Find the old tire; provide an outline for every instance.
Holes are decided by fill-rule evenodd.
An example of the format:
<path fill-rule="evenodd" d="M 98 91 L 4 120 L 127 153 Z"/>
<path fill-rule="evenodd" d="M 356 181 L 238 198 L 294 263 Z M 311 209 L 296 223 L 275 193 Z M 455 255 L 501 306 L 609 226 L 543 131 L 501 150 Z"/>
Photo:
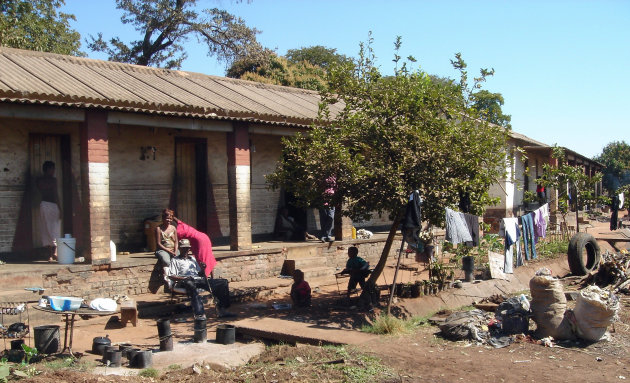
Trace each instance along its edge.
<path fill-rule="evenodd" d="M 574 275 L 585 275 L 599 266 L 601 255 L 601 251 L 597 242 L 593 236 L 587 233 L 577 233 L 570 240 L 568 248 L 568 261 L 571 272 Z"/>

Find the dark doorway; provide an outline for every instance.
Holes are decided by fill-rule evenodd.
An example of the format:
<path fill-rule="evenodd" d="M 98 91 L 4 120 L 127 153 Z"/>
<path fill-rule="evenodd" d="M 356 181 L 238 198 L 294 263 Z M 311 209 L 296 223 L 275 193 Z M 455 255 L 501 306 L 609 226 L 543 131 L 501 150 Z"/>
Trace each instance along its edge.
<path fill-rule="evenodd" d="M 55 164 L 55 176 L 57 180 L 58 193 L 62 211 L 61 236 L 65 233 L 73 234 L 72 229 L 72 216 L 73 212 L 71 186 L 72 185 L 71 170 L 70 137 L 65 135 L 31 134 L 29 138 L 29 174 L 30 180 L 28 184 L 31 189 L 28 193 L 34 197 L 30 199 L 31 205 L 31 218 L 32 244 L 34 248 L 41 247 L 41 240 L 39 224 L 39 207 L 41 198 L 35 186 L 37 178 L 43 175 L 42 166 L 45 161 L 53 161 Z"/>
<path fill-rule="evenodd" d="M 174 187 L 175 203 L 175 210 L 177 217 L 202 232 L 207 232 L 207 187 L 206 183 L 207 177 L 207 143 L 206 139 L 196 138 L 176 138 L 175 143 L 175 183 Z"/>

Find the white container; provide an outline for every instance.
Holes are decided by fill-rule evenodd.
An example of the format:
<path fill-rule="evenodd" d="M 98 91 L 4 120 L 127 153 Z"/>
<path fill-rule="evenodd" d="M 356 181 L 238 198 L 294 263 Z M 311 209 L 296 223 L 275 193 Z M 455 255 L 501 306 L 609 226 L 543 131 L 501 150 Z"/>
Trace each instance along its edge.
<path fill-rule="evenodd" d="M 116 247 L 115 243 L 114 242 L 110 240 L 110 260 L 111 262 L 115 262 L 117 260 Z"/>
<path fill-rule="evenodd" d="M 50 296 L 48 297 L 50 304 L 51 308 L 56 311 L 74 311 L 80 308 L 83 298 L 74 297 L 56 296 Z"/>
<path fill-rule="evenodd" d="M 57 238 L 57 259 L 59 264 L 73 264 L 75 261 L 76 238 Z"/>

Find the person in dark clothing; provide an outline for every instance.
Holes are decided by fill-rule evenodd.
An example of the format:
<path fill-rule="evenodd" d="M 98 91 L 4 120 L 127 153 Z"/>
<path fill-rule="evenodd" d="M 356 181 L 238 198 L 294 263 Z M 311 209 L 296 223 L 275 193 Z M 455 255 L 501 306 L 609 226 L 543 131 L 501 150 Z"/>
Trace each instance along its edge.
<path fill-rule="evenodd" d="M 358 257 L 358 247 L 353 246 L 348 249 L 348 260 L 345 269 L 338 274 L 349 274 L 350 278 L 348 284 L 347 295 L 349 298 L 351 293 L 356 287 L 358 283 L 363 290 L 365 286 L 365 280 L 370 273 L 369 267 L 369 263 L 360 257 Z"/>
<path fill-rule="evenodd" d="M 539 204 L 542 205 L 547 202 L 546 201 L 545 188 L 542 184 L 537 184 L 536 191 Z"/>
<path fill-rule="evenodd" d="M 293 278 L 294 282 L 291 288 L 290 295 L 294 306 L 301 307 L 307 307 L 311 305 L 311 290 L 310 286 L 304 279 L 304 273 L 298 269 L 293 272 Z"/>

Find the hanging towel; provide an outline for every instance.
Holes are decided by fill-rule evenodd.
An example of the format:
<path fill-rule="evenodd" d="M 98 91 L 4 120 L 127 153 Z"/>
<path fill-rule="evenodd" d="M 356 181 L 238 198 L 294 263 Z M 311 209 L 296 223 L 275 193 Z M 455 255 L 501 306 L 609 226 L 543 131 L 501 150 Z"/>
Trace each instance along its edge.
<path fill-rule="evenodd" d="M 415 229 L 420 228 L 422 223 L 421 209 L 422 199 L 420 196 L 418 191 L 416 189 L 411 195 L 406 207 L 405 215 L 403 221 L 402 226 L 404 230 Z"/>
<path fill-rule="evenodd" d="M 536 242 L 534 232 L 534 226 L 533 224 L 534 220 L 534 216 L 532 212 L 521 217 L 524 247 L 525 253 L 525 259 L 528 260 L 537 258 L 536 250 L 535 245 Z M 531 247 L 531 256 L 530 253 L 530 245 Z"/>
<path fill-rule="evenodd" d="M 612 231 L 617 230 L 618 226 L 618 212 L 620 204 L 619 195 L 616 195 L 612 197 L 611 208 L 613 209 L 611 210 L 610 229 Z"/>
<path fill-rule="evenodd" d="M 546 238 L 547 220 L 549 216 L 548 203 L 546 203 L 534 211 L 534 222 L 533 222 L 535 230 L 534 231 L 536 238 Z"/>
<path fill-rule="evenodd" d="M 473 240 L 465 242 L 466 245 L 470 247 L 479 246 L 479 217 L 471 214 L 466 213 L 462 213 L 470 235 Z"/>
<path fill-rule="evenodd" d="M 624 193 L 620 193 L 618 196 L 619 200 L 619 209 L 623 209 L 624 203 Z"/>
<path fill-rule="evenodd" d="M 502 218 L 499 235 L 505 237 L 505 244 L 504 246 L 505 254 L 504 273 L 513 273 L 513 259 L 514 255 L 513 252 L 515 246 L 516 248 L 516 267 L 522 266 L 523 262 L 520 246 L 520 231 L 518 227 L 518 218 Z"/>
<path fill-rule="evenodd" d="M 450 242 L 454 244 L 458 244 L 462 242 L 472 242 L 473 240 L 471 236 L 463 214 L 464 213 L 456 212 L 449 208 L 446 208 L 446 232 L 445 239 Z"/>

